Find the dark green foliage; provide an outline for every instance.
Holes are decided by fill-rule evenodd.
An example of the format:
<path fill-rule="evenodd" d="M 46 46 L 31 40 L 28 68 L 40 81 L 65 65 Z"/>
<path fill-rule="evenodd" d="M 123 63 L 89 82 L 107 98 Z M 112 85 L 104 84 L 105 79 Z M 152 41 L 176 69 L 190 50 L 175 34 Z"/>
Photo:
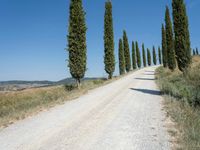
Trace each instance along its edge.
<path fill-rule="evenodd" d="M 80 78 L 81 80 L 84 76 L 86 71 L 86 62 L 87 58 L 86 53 L 87 53 L 86 40 L 86 29 L 87 31 L 85 20 L 85 13 L 83 9 L 82 2 L 82 0 L 71 0 L 70 5 L 70 9 L 69 26 L 68 31 L 69 29 L 68 38 L 68 42 L 69 62 L 69 66 L 72 77 L 76 79 L 78 86 L 80 85 Z"/>
<path fill-rule="evenodd" d="M 158 52 L 159 60 L 159 64 L 162 64 L 162 56 L 160 47 L 158 47 Z"/>
<path fill-rule="evenodd" d="M 197 47 L 196 50 L 196 55 L 199 55 L 199 52 Z"/>
<path fill-rule="evenodd" d="M 147 56 L 148 66 L 151 66 L 151 54 L 149 49 L 147 49 Z"/>
<path fill-rule="evenodd" d="M 196 55 L 196 52 L 194 48 L 193 51 L 193 56 Z"/>
<path fill-rule="evenodd" d="M 131 62 L 130 53 L 128 40 L 127 36 L 126 31 L 123 31 L 123 38 L 124 50 L 125 64 L 127 73 L 128 72 L 131 70 Z"/>
<path fill-rule="evenodd" d="M 114 47 L 114 35 L 113 26 L 112 9 L 112 5 L 111 1 L 107 1 L 105 4 L 105 8 L 104 25 L 104 51 L 105 55 L 104 58 L 105 70 L 107 74 L 108 72 L 109 78 L 110 79 L 111 79 L 115 70 L 115 64 Z"/>
<path fill-rule="evenodd" d="M 166 33 L 164 25 L 162 23 L 162 49 L 163 61 L 163 65 L 165 68 L 169 65 L 167 65 L 168 60 L 167 55 L 167 51 L 166 38 Z"/>
<path fill-rule="evenodd" d="M 174 48 L 173 31 L 172 28 L 172 24 L 171 22 L 169 9 L 167 6 L 166 8 L 165 20 L 166 28 L 166 40 L 167 50 L 168 66 L 170 70 L 174 71 L 174 70 L 176 67 L 175 53 Z"/>
<path fill-rule="evenodd" d="M 174 0 L 172 1 L 173 13 L 174 30 L 175 36 L 175 48 L 177 60 L 178 66 L 179 69 L 183 72 L 188 68 L 191 62 L 191 55 L 190 38 L 188 21 L 188 17 L 187 17 L 185 4 L 183 0 Z"/>
<path fill-rule="evenodd" d="M 133 41 L 132 43 L 132 65 L 133 69 L 137 69 L 136 60 L 136 56 L 135 45 Z"/>
<path fill-rule="evenodd" d="M 153 48 L 153 62 L 155 66 L 157 64 L 156 51 L 154 45 Z"/>
<path fill-rule="evenodd" d="M 142 49 L 143 61 L 143 65 L 145 68 L 147 64 L 146 63 L 146 54 L 144 44 L 142 44 Z"/>
<path fill-rule="evenodd" d="M 138 68 L 141 68 L 141 56 L 138 44 L 138 42 L 136 42 L 136 52 L 137 64 Z"/>
<path fill-rule="evenodd" d="M 125 72 L 125 62 L 124 55 L 123 42 L 121 38 L 119 41 L 119 55 L 118 53 L 119 57 L 119 67 L 120 75 L 123 75 Z"/>

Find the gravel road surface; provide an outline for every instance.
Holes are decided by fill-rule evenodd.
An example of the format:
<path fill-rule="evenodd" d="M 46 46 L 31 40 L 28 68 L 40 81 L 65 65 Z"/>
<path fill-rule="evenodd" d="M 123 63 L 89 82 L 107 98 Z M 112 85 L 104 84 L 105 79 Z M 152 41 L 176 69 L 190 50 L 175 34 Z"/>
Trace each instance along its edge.
<path fill-rule="evenodd" d="M 57 106 L 47 111 L 42 112 L 34 116 L 18 122 L 6 128 L 0 130 L 0 150 L 166 150 L 170 149 L 169 136 L 165 127 L 165 113 L 162 107 L 162 102 L 163 100 L 155 83 L 154 74 L 156 67 L 149 67 L 135 72 L 124 77 L 112 83 L 90 91 L 86 94 L 75 100 L 69 101 L 62 105 Z"/>

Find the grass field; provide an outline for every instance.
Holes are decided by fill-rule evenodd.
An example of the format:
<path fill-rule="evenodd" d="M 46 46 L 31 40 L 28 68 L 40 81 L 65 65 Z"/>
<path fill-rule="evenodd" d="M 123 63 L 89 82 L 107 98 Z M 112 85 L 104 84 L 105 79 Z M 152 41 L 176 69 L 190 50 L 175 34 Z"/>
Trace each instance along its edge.
<path fill-rule="evenodd" d="M 169 130 L 172 136 L 174 136 L 174 149 L 187 150 L 200 150 L 200 56 L 195 56 L 191 67 L 186 75 L 183 74 L 177 70 L 173 72 L 162 67 L 158 68 L 156 72 L 157 76 L 157 82 L 162 92 L 165 96 L 165 107 L 167 111 L 168 116 L 172 119 L 177 130 Z"/>
<path fill-rule="evenodd" d="M 56 105 L 57 104 L 61 104 L 66 101 L 74 99 L 85 93 L 89 90 L 110 82 L 102 79 L 98 80 L 90 81 L 84 81 L 82 84 L 81 89 L 77 89 L 72 85 L 65 85 L 48 87 L 38 88 L 29 89 L 21 91 L 12 92 L 0 93 L 0 127 L 4 127 L 16 121 L 27 117 L 45 109 L 47 109 Z"/>

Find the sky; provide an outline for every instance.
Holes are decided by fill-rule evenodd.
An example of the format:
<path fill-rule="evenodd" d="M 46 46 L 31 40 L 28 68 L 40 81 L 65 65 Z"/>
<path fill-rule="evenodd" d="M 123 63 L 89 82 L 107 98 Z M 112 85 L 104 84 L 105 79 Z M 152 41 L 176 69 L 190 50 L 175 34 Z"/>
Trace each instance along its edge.
<path fill-rule="evenodd" d="M 13 80 L 48 80 L 57 81 L 71 76 L 67 64 L 67 54 L 66 50 L 67 46 L 67 41 L 66 37 L 68 32 L 69 4 L 71 0 L 0 0 L 0 81 Z M 130 43 L 137 40 L 141 50 L 141 46 L 143 42 L 146 48 L 152 49 L 153 44 L 157 47 L 161 45 L 161 25 L 164 20 L 165 6 L 167 5 L 171 8 L 171 0 L 112 0 L 113 8 L 114 34 L 115 44 L 116 66 L 115 76 L 118 74 L 118 41 L 122 36 L 123 30 L 126 30 L 128 37 Z M 103 33 L 105 0 L 83 0 L 83 6 L 86 13 L 86 23 L 88 28 L 87 33 L 87 68 L 86 77 L 103 77 L 107 76 L 104 70 L 104 65 L 103 61 L 104 51 Z M 200 16 L 199 18 L 200 11 L 199 7 L 200 5 L 200 0 L 186 0 L 187 8 L 189 19 L 191 39 L 192 47 L 200 47 Z"/>

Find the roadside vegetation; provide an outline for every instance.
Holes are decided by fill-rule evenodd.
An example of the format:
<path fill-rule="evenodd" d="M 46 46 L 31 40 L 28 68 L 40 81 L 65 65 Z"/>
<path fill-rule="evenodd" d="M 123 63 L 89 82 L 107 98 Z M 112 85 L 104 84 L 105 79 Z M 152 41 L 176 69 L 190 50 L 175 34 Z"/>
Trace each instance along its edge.
<path fill-rule="evenodd" d="M 56 105 L 57 104 L 61 104 L 66 101 L 74 99 L 82 95 L 88 91 L 88 90 L 93 89 L 99 86 L 110 82 L 109 80 L 109 82 L 103 79 L 98 79 L 100 80 L 88 81 L 84 81 L 80 89 L 77 89 L 77 87 L 75 84 L 69 85 L 51 86 L 53 87 L 36 88 L 19 91 L 11 92 L 4 92 L 0 93 L 0 127 L 5 126 L 14 122 L 18 120 L 20 120 L 34 114 L 38 112 L 52 107 Z"/>
<path fill-rule="evenodd" d="M 159 67 L 156 72 L 157 80 L 158 85 L 162 92 L 165 96 L 166 101 L 164 102 L 167 113 L 174 122 L 178 130 L 172 134 L 176 138 L 175 143 L 175 149 L 196 150 L 200 150 L 200 56 L 193 56 L 193 62 L 190 69 L 189 67 L 187 74 L 183 74 L 177 69 L 173 72 L 163 67 Z"/>

